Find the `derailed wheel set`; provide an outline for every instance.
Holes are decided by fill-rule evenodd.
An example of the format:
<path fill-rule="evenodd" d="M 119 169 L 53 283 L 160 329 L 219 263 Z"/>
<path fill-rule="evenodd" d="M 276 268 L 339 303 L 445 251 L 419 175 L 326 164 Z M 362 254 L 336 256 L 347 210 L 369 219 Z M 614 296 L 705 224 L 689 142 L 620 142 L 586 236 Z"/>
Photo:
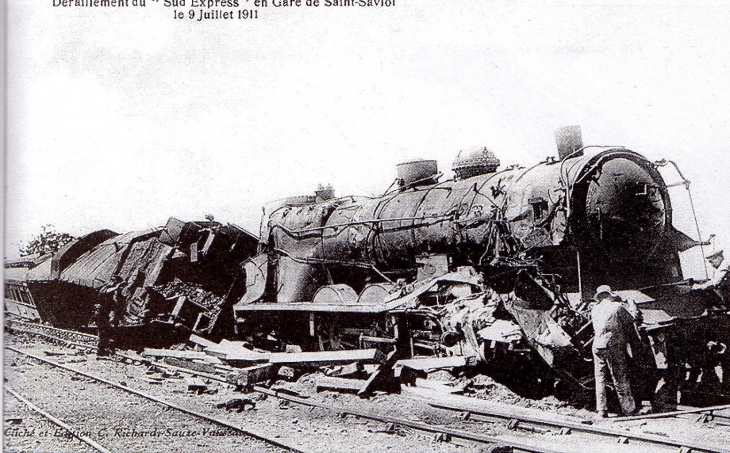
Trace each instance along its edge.
<path fill-rule="evenodd" d="M 633 352 L 632 387 L 641 399 L 651 399 L 661 378 L 665 395 L 682 388 L 684 398 L 713 398 L 711 403 L 727 402 L 728 382 L 713 382 L 702 372 L 719 365 L 723 381 L 730 374 L 725 345 L 730 344 L 727 281 L 709 291 L 694 291 L 683 277 L 678 253 L 703 244 L 674 228 L 669 187 L 688 184 L 670 161 L 651 162 L 640 154 L 618 146 L 583 146 L 578 128 L 564 128 L 557 133 L 559 156 L 530 167 L 499 168 L 499 160 L 487 147 L 461 151 L 453 165 L 455 178 L 441 182 L 435 161 L 421 160 L 398 165 L 398 178 L 382 197 L 335 197 L 332 188 L 321 188 L 312 196 L 295 197 L 266 205 L 259 237 L 241 228 L 212 221 L 184 222 L 171 218 L 164 227 L 122 235 L 104 229 L 79 238 L 55 254 L 6 264 L 17 268 L 12 281 L 23 304 L 37 309 L 13 312 L 6 299 L 6 311 L 25 318 L 36 317 L 55 326 L 83 331 L 95 329 L 91 313 L 101 297 L 99 289 L 119 276 L 123 305 L 115 339 L 117 348 L 161 347 L 183 342 L 192 333 L 214 340 L 243 340 L 250 347 L 282 352 L 292 345 L 305 351 L 378 348 L 401 359 L 416 356 L 464 356 L 474 363 L 537 392 L 592 388 L 590 303 L 596 286 L 608 284 L 624 299 L 634 301 L 643 315 L 639 327 L 644 345 Z M 667 185 L 659 170 L 672 169 L 681 182 Z"/>

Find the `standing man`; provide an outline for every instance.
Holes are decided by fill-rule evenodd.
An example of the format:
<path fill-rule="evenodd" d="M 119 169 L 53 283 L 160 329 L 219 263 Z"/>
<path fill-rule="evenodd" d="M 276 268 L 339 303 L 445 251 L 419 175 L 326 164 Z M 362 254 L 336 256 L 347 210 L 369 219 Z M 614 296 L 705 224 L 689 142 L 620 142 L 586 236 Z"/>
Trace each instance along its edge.
<path fill-rule="evenodd" d="M 627 362 L 628 356 L 627 347 L 631 337 L 635 332 L 632 316 L 620 302 L 619 296 L 607 285 L 598 286 L 597 292 L 594 297 L 597 303 L 593 308 L 591 313 L 593 326 L 595 334 L 592 347 L 595 375 L 596 397 L 596 408 L 599 416 L 603 418 L 607 417 L 607 403 L 606 384 L 612 379 L 623 412 L 627 415 L 632 415 L 636 413 L 636 406 L 629 383 Z"/>
<path fill-rule="evenodd" d="M 114 339 L 120 315 L 119 310 L 122 300 L 121 290 L 122 280 L 119 276 L 112 276 L 108 284 L 101 287 L 99 291 L 100 297 L 100 303 L 95 305 L 95 311 L 94 315 L 98 331 L 99 340 L 98 343 L 97 356 L 107 356 L 114 353 L 115 345 Z"/>
<path fill-rule="evenodd" d="M 728 272 L 729 274 L 728 264 L 724 259 L 724 253 L 722 249 L 706 257 L 710 265 L 709 272 L 710 270 L 709 279 L 702 283 L 697 283 L 692 286 L 692 290 L 713 290 L 726 306 L 730 303 L 728 291 L 728 287 L 730 283 L 728 280 Z"/>

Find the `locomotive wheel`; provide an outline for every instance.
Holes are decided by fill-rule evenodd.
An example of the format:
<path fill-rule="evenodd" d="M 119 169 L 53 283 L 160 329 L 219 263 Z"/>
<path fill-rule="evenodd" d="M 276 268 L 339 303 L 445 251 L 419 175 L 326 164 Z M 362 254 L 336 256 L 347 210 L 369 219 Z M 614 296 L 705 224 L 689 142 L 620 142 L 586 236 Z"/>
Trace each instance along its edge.
<path fill-rule="evenodd" d="M 353 349 L 357 349 L 357 345 L 346 341 L 343 338 L 339 324 L 336 320 L 323 320 L 320 324 L 317 332 L 319 351 L 332 351 Z"/>

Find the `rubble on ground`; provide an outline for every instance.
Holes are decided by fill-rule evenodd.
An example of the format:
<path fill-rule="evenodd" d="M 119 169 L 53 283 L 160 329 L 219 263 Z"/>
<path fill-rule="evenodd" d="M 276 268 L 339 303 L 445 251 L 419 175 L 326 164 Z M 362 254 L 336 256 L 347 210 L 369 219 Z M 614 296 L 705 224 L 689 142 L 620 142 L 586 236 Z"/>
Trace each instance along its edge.
<path fill-rule="evenodd" d="M 211 378 L 223 379 L 242 392 L 249 392 L 258 385 L 301 396 L 319 394 L 336 396 L 349 394 L 372 399 L 387 393 L 411 393 L 408 388 L 421 389 L 446 396 L 455 394 L 528 408 L 553 410 L 565 415 L 582 415 L 585 410 L 572 407 L 552 396 L 540 399 L 532 399 L 520 396 L 487 375 L 473 374 L 472 362 L 476 359 L 469 357 L 419 357 L 403 360 L 395 360 L 394 355 L 386 356 L 376 349 L 306 352 L 268 352 L 254 349 L 247 342 L 222 340 L 219 344 L 192 334 L 186 349 L 146 349 L 139 358 L 153 364 L 152 369 L 175 373 L 176 368 L 196 372 L 198 379 L 185 379 L 187 392 L 204 393 Z M 221 406 L 228 410 L 239 409 L 235 407 Z"/>

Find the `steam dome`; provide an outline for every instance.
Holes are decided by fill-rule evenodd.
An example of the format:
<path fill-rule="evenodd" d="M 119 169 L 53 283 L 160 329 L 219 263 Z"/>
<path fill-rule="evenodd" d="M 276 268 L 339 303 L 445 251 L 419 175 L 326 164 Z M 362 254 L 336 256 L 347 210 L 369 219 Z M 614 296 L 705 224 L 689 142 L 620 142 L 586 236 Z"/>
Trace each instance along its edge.
<path fill-rule="evenodd" d="M 500 164 L 499 158 L 485 146 L 470 148 L 459 151 L 458 155 L 454 161 L 452 168 L 455 174 L 455 179 L 461 180 L 480 175 L 495 172 Z"/>

